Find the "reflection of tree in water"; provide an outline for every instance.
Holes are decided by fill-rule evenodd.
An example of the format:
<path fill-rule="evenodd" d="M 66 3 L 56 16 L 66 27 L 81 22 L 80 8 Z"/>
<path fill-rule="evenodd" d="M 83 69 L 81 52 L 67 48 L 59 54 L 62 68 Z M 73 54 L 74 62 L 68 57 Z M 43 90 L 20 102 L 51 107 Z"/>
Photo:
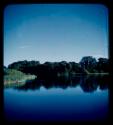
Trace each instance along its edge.
<path fill-rule="evenodd" d="M 107 89 L 109 84 L 110 84 L 110 79 L 108 75 L 104 75 L 106 76 L 102 76 L 98 77 L 99 87 L 101 90 Z"/>
<path fill-rule="evenodd" d="M 61 76 L 63 77 L 58 77 L 53 79 L 51 78 L 52 79 L 47 79 L 47 78 L 43 80 L 37 79 L 31 81 L 27 81 L 25 85 L 19 87 L 15 87 L 16 89 L 21 90 L 26 90 L 30 89 L 35 90 L 36 89 L 40 89 L 41 86 L 45 87 L 46 89 L 55 88 L 60 88 L 65 89 L 70 86 L 70 87 L 74 87 L 78 85 L 79 85 L 80 81 L 80 77 L 71 78 L 69 77 Z"/>
<path fill-rule="evenodd" d="M 98 85 L 98 82 L 96 77 L 90 76 L 86 76 L 88 77 L 82 77 L 82 82 L 80 84 L 81 87 L 84 92 L 93 92 L 97 89 Z"/>
<path fill-rule="evenodd" d="M 103 90 L 108 88 L 109 77 L 107 76 L 81 76 L 73 77 L 67 76 L 69 77 L 65 76 L 61 76 L 63 77 L 57 77 L 52 79 L 51 77 L 51 79 L 47 79 L 47 78 L 43 80 L 42 79 L 40 80 L 41 79 L 36 79 L 32 81 L 27 81 L 26 84 L 20 87 L 15 87 L 16 89 L 21 90 L 27 90 L 31 89 L 33 90 L 40 89 L 41 86 L 45 87 L 46 89 L 55 88 L 59 88 L 66 89 L 68 87 L 76 87 L 77 85 L 81 85 L 80 86 L 84 92 L 92 92 L 96 91 L 97 87 L 99 86 L 100 89 Z"/>
<path fill-rule="evenodd" d="M 108 85 L 110 81 L 109 79 L 109 75 L 103 75 L 105 76 L 100 75 L 98 76 L 92 76 L 82 77 L 82 82 L 80 84 L 81 87 L 84 92 L 92 92 L 96 91 L 99 86 L 99 89 L 104 90 L 108 88 Z"/>

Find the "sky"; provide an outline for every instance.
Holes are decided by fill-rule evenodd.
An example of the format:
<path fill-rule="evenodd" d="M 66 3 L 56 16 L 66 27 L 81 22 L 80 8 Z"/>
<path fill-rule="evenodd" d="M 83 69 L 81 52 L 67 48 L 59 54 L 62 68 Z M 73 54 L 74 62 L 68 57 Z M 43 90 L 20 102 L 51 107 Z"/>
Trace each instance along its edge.
<path fill-rule="evenodd" d="M 108 11 L 107 7 L 101 4 L 15 4 L 9 5 L 4 9 L 4 37 L 3 35 L 4 41 L 4 65 L 7 66 L 12 63 L 18 61 L 25 60 L 29 60 L 27 61 L 33 60 L 40 61 L 41 64 L 47 61 L 53 62 L 58 61 L 56 62 L 65 61 L 69 62 L 71 61 L 78 62 L 85 56 L 93 56 L 96 58 L 103 57 L 108 58 L 108 21 Z"/>

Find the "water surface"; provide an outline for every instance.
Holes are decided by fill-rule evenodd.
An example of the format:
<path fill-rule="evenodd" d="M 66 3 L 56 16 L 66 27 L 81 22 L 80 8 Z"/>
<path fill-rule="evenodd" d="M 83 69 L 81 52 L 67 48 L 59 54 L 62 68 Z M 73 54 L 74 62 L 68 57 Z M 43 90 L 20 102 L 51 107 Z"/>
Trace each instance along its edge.
<path fill-rule="evenodd" d="M 26 83 L 26 85 L 22 87 L 10 88 L 4 89 L 4 105 L 5 119 L 11 121 L 63 121 L 90 121 L 94 120 L 94 121 L 106 119 L 108 115 L 108 102 L 109 104 L 108 95 L 107 80 L 98 78 L 91 77 L 89 78 L 79 77 L 69 80 L 61 81 L 63 80 L 55 81 L 35 81 L 33 85 L 33 83 Z"/>

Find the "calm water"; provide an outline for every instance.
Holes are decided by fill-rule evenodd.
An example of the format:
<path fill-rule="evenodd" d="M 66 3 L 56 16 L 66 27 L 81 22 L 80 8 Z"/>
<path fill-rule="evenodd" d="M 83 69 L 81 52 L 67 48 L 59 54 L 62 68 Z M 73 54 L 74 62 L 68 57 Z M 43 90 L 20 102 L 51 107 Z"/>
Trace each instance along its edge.
<path fill-rule="evenodd" d="M 87 77 L 78 77 L 70 80 L 68 79 L 64 79 L 64 78 L 57 81 L 49 81 L 39 80 L 41 81 L 36 80 L 35 82 L 27 83 L 23 87 L 19 87 L 11 88 L 4 89 L 4 105 L 5 119 L 7 120 L 14 121 L 16 120 L 21 121 L 19 120 L 26 121 L 79 121 L 102 120 L 107 118 L 108 114 L 108 101 L 109 103 L 108 96 L 108 87 L 107 89 L 108 83 L 107 78 Z"/>

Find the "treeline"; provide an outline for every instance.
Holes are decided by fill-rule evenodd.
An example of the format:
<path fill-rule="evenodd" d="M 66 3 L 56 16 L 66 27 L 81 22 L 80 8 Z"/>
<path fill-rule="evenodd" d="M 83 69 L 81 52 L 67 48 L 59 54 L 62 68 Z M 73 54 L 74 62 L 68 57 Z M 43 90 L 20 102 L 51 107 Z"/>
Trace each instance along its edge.
<path fill-rule="evenodd" d="M 108 73 L 109 71 L 109 60 L 106 58 L 99 58 L 97 61 L 94 57 L 90 56 L 86 56 L 84 57 L 83 57 L 79 63 L 73 62 L 68 62 L 64 61 L 58 62 L 46 62 L 42 64 L 41 65 L 39 61 L 27 61 L 27 60 L 15 62 L 9 65 L 8 66 L 9 69 L 15 69 L 23 72 L 27 74 L 33 74 L 41 78 L 42 77 L 47 78 L 45 77 L 49 77 L 52 78 L 50 77 L 62 76 L 66 76 L 80 74 L 98 73 Z"/>

